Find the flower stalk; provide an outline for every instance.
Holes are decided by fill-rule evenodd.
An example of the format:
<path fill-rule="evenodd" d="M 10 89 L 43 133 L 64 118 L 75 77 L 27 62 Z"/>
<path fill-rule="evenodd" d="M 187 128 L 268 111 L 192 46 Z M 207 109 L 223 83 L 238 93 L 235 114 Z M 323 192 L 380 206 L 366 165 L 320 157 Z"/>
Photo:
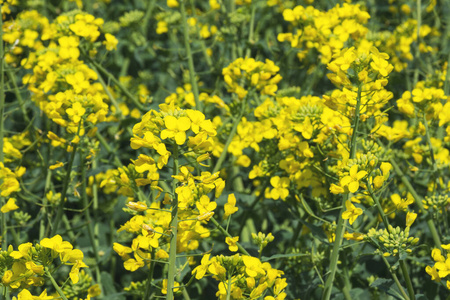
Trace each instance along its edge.
<path fill-rule="evenodd" d="M 202 109 L 201 104 L 199 98 L 199 90 L 198 85 L 196 79 L 196 74 L 194 66 L 192 53 L 189 40 L 189 35 L 187 19 L 186 14 L 185 4 L 185 0 L 180 0 L 181 20 L 183 28 L 184 46 L 185 44 L 186 53 L 188 61 L 188 66 L 190 77 L 191 84 L 195 100 L 196 108 L 201 111 Z"/>
<path fill-rule="evenodd" d="M 166 300 L 170 300 L 174 299 L 174 284 L 176 269 L 177 243 L 178 216 L 178 198 L 175 192 L 178 180 L 174 178 L 172 181 L 172 193 L 173 197 L 172 202 L 172 212 L 171 216 L 172 218 L 170 226 L 171 232 L 170 246 L 169 255 L 169 269 L 168 274 L 167 293 Z M 178 158 L 178 145 L 174 144 L 173 155 L 173 175 L 177 175 L 179 163 Z"/>
<path fill-rule="evenodd" d="M 53 286 L 56 290 L 59 295 L 60 295 L 61 299 L 66 300 L 68 300 L 68 298 L 67 298 L 62 290 L 53 277 L 50 272 L 46 268 L 45 273 L 46 275 L 50 280 Z"/>
<path fill-rule="evenodd" d="M 335 276 L 337 269 L 337 265 L 339 257 L 339 251 L 343 241 L 344 229 L 346 222 L 342 217 L 343 212 L 346 210 L 345 203 L 349 198 L 349 194 L 344 194 L 342 201 L 342 207 L 339 214 L 337 226 L 336 231 L 335 239 L 332 250 L 330 260 L 330 273 L 325 283 L 324 290 L 322 295 L 322 299 L 326 300 L 330 299 Z M 356 156 L 357 146 L 357 138 L 359 126 L 360 116 L 361 98 L 362 88 L 360 84 L 358 87 L 356 103 L 354 118 L 353 123 L 353 131 L 350 144 L 350 153 L 349 158 L 353 160 Z"/>

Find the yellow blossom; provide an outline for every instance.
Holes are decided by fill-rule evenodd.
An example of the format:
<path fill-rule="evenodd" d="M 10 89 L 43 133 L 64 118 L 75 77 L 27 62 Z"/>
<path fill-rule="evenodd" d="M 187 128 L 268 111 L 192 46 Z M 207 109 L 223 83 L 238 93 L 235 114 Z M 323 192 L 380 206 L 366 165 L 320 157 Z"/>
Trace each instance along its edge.
<path fill-rule="evenodd" d="M 1 212 L 4 213 L 5 213 L 16 210 L 19 208 L 16 204 L 16 199 L 14 198 L 9 198 L 6 204 L 1 207 Z"/>
<path fill-rule="evenodd" d="M 239 236 L 235 237 L 226 237 L 225 243 L 229 245 L 229 249 L 231 252 L 235 252 L 238 251 L 238 247 L 236 243 L 238 242 L 239 238 Z"/>
<path fill-rule="evenodd" d="M 118 41 L 115 36 L 112 35 L 108 33 L 106 33 L 105 36 L 105 41 L 103 41 L 103 43 L 108 51 L 116 50 L 117 48 Z"/>
<path fill-rule="evenodd" d="M 361 216 L 363 212 L 364 211 L 360 208 L 355 207 L 350 200 L 347 200 L 345 204 L 347 209 L 344 213 L 343 211 L 342 218 L 344 219 L 348 219 L 350 224 L 351 226 L 360 214 Z"/>
<path fill-rule="evenodd" d="M 360 184 L 359 185 L 359 181 L 367 175 L 367 171 L 362 170 L 358 172 L 358 164 L 357 166 L 356 164 L 351 167 L 349 171 L 349 175 L 343 177 L 340 181 L 340 185 L 343 187 L 348 187 L 348 189 L 351 193 L 355 193 L 359 188 Z"/>

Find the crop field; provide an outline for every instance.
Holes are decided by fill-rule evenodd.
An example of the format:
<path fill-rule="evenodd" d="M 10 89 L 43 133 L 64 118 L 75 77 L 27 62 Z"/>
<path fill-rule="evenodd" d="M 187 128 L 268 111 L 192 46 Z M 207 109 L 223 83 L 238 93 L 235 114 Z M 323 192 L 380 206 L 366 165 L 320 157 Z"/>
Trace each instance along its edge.
<path fill-rule="evenodd" d="M 0 59 L 0 300 L 147 300 L 154 299 L 201 300 L 418 299 L 450 299 L 450 0 L 423 0 L 124 0 L 1 0 Z"/>

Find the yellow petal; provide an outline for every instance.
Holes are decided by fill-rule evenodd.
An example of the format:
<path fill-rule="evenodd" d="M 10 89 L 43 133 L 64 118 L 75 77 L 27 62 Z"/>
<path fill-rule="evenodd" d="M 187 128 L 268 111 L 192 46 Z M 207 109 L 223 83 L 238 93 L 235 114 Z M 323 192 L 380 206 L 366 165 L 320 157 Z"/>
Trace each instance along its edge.
<path fill-rule="evenodd" d="M 177 128 L 177 119 L 175 117 L 171 116 L 167 116 L 164 118 L 164 122 L 167 129 L 172 130 L 176 130 Z"/>
<path fill-rule="evenodd" d="M 359 186 L 359 182 L 357 181 L 351 181 L 353 182 L 349 183 L 348 188 L 351 193 L 355 193 L 358 190 Z"/>

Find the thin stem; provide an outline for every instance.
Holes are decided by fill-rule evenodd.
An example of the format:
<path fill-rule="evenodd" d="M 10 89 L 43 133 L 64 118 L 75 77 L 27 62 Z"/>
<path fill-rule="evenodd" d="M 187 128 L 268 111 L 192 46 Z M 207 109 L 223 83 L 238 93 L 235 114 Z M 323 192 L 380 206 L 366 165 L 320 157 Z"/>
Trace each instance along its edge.
<path fill-rule="evenodd" d="M 226 300 L 230 300 L 231 298 L 231 274 L 229 271 L 228 280 L 227 289 L 227 293 Z"/>
<path fill-rule="evenodd" d="M 415 299 L 415 295 L 411 280 L 407 269 L 406 262 L 403 260 L 401 260 L 399 261 L 402 272 L 403 275 L 405 280 L 409 296 L 411 300 L 413 300 Z"/>
<path fill-rule="evenodd" d="M 405 292 L 404 289 L 399 280 L 397 276 L 393 271 L 389 263 L 386 258 L 382 255 L 381 256 L 381 257 L 388 269 L 397 287 L 401 293 L 403 297 L 407 300 L 411 300 Z"/>
<path fill-rule="evenodd" d="M 414 88 L 418 81 L 419 72 L 418 63 L 420 59 L 420 51 L 419 47 L 420 41 L 420 30 L 422 18 L 421 15 L 421 0 L 416 0 L 416 4 L 417 24 L 417 36 L 416 47 L 415 56 L 414 58 L 416 62 L 415 67 L 413 81 Z"/>
<path fill-rule="evenodd" d="M 173 197 L 172 202 L 172 218 L 170 226 L 172 233 L 170 241 L 169 258 L 169 270 L 168 275 L 167 294 L 166 299 L 170 300 L 174 299 L 174 290 L 173 292 L 175 276 L 176 268 L 177 242 L 178 213 L 178 198 L 176 192 L 175 192 L 178 181 L 174 178 L 172 181 L 172 193 Z M 174 145 L 173 156 L 173 175 L 177 175 L 179 162 L 178 161 L 178 145 Z"/>
<path fill-rule="evenodd" d="M 213 67 L 213 64 L 210 56 L 208 55 L 207 50 L 205 43 L 205 42 L 201 37 L 199 29 L 199 28 L 196 24 L 196 30 L 197 38 L 200 44 L 205 60 L 206 63 L 210 69 L 210 71 Z M 192 0 L 190 0 L 191 10 L 194 11 L 195 11 L 194 1 Z"/>
<path fill-rule="evenodd" d="M 375 202 L 379 213 L 382 219 L 383 223 L 386 228 L 387 231 L 390 232 L 390 228 L 388 220 L 383 210 L 379 200 L 375 195 L 373 191 L 369 182 L 367 182 L 367 187 L 370 194 L 372 198 Z M 406 283 L 408 292 L 411 299 L 415 299 L 414 292 L 409 274 L 406 267 L 406 263 L 402 258 L 399 262 L 400 264 L 402 273 Z"/>
<path fill-rule="evenodd" d="M 222 234 L 228 237 L 232 238 L 233 236 L 226 231 L 217 221 L 213 216 L 210 220 Z M 245 250 L 239 242 L 236 242 L 236 244 L 241 253 L 245 254 L 246 255 L 250 256 L 250 254 Z"/>
<path fill-rule="evenodd" d="M 4 162 L 3 142 L 4 136 L 4 119 L 5 97 L 4 71 L 4 55 L 3 34 L 3 30 L 0 30 L 0 163 L 3 164 Z M 5 249 L 7 246 L 7 232 L 6 228 L 7 224 L 7 214 L 1 213 L 2 237 L 2 246 L 3 244 Z M 0 202 L 1 206 L 6 204 L 4 197 L 0 197 Z M 4 27 L 3 26 L 3 21 L 0 15 L 0 28 Z"/>
<path fill-rule="evenodd" d="M 152 259 L 150 263 L 149 273 L 148 274 L 145 293 L 143 300 L 145 300 L 149 299 L 151 292 L 151 283 L 153 280 L 153 276 L 154 270 L 156 263 L 154 259 L 153 259 L 154 257 L 155 249 L 152 249 L 151 257 Z"/>
<path fill-rule="evenodd" d="M 251 12 L 251 16 L 249 32 L 248 41 L 249 45 L 251 45 L 253 44 L 254 32 L 255 16 L 256 6 L 253 2 L 251 5 L 252 7 Z M 245 53 L 245 57 L 250 57 L 251 51 L 251 50 L 248 46 Z"/>
<path fill-rule="evenodd" d="M 82 193 L 82 197 L 84 208 L 84 213 L 87 224 L 88 234 L 90 242 L 92 247 L 92 251 L 94 252 L 95 266 L 94 265 L 95 271 L 97 284 L 99 284 L 100 289 L 103 290 L 102 285 L 101 274 L 99 266 L 100 260 L 98 252 L 98 241 L 94 235 L 94 230 L 89 210 L 89 207 L 87 191 L 87 180 L 85 154 L 84 152 L 81 152 L 81 164 L 80 162 L 81 167 Z"/>
<path fill-rule="evenodd" d="M 50 236 L 53 236 L 58 228 L 59 224 L 62 219 L 64 208 L 65 199 L 67 194 L 68 188 L 70 181 L 70 176 L 75 156 L 77 151 L 78 145 L 78 144 L 73 145 L 73 149 L 67 165 L 66 171 L 66 175 L 64 179 L 60 202 L 55 220 L 51 227 Z"/>
<path fill-rule="evenodd" d="M 39 240 L 41 240 L 44 238 L 45 230 L 45 217 L 47 214 L 47 206 L 48 202 L 47 198 L 47 194 L 50 189 L 51 183 L 51 172 L 47 167 L 46 171 L 47 173 L 44 191 L 44 194 L 42 198 L 42 206 L 41 211 L 43 215 L 42 220 L 41 218 L 40 223 Z"/>
<path fill-rule="evenodd" d="M 104 90 L 106 94 L 110 100 L 116 110 L 115 115 L 118 115 L 120 119 L 123 118 L 120 108 L 116 100 L 109 90 L 108 87 L 102 77 L 97 70 L 98 79 Z"/>
<path fill-rule="evenodd" d="M 366 181 L 367 188 L 371 197 L 374 201 L 376 204 L 376 205 L 378 212 L 382 219 L 384 225 L 387 231 L 388 230 L 389 232 L 389 223 L 386 215 L 384 212 L 378 197 L 375 195 L 371 187 L 370 182 Z"/>
<path fill-rule="evenodd" d="M 218 160 L 215 165 L 212 173 L 219 171 L 222 166 L 224 160 L 225 160 L 228 150 L 229 147 L 236 133 L 237 129 L 238 126 L 244 114 L 245 110 L 245 105 L 247 98 L 247 97 L 242 100 L 241 111 L 238 117 L 234 120 L 232 129 L 228 137 L 224 147 Z"/>
<path fill-rule="evenodd" d="M 185 0 L 181 0 L 180 3 L 181 16 L 181 20 L 183 28 L 183 33 L 184 41 L 188 62 L 188 66 L 190 77 L 191 84 L 195 100 L 196 108 L 201 111 L 202 109 L 201 104 L 199 98 L 199 92 L 194 65 L 193 60 L 192 52 L 190 47 L 189 36 L 188 26 L 187 21 L 185 5 Z"/>
<path fill-rule="evenodd" d="M 322 296 L 322 300 L 326 300 L 330 299 L 334 280 L 337 269 L 337 267 L 339 256 L 339 251 L 342 244 L 345 224 L 346 222 L 342 217 L 343 212 L 347 209 L 345 207 L 345 203 L 349 198 L 349 194 L 344 194 L 342 201 L 342 207 L 339 214 L 336 232 L 335 239 L 332 250 L 330 260 L 330 273 L 327 278 Z M 350 155 L 349 159 L 353 159 L 356 157 L 357 145 L 357 135 L 359 127 L 360 112 L 361 100 L 361 92 L 362 88 L 359 84 L 357 95 L 357 101 L 355 109 L 355 113 L 353 123 L 354 123 L 352 137 L 351 136 Z"/>
<path fill-rule="evenodd" d="M 87 56 L 85 55 L 91 63 L 91 65 L 95 70 L 98 74 L 98 70 L 99 71 L 109 78 L 115 84 L 140 110 L 145 110 L 144 106 L 143 106 L 137 98 L 133 96 L 129 90 L 123 86 L 121 82 L 117 79 L 116 80 L 115 76 L 108 71 L 95 61 L 91 59 Z"/>
<path fill-rule="evenodd" d="M 433 176 L 435 177 L 436 181 L 435 191 L 437 188 L 438 183 L 439 185 L 439 181 L 437 177 L 437 166 L 433 149 L 431 141 L 431 138 L 429 130 L 428 122 L 426 118 L 426 114 L 424 111 L 423 116 L 423 120 L 425 128 L 426 133 L 425 134 L 427 142 L 429 148 L 430 154 L 433 170 Z"/>
<path fill-rule="evenodd" d="M 46 276 L 47 275 L 51 282 L 54 287 L 62 299 L 67 300 L 69 299 L 65 296 L 65 295 L 62 290 L 59 286 L 55 280 L 52 276 L 50 272 L 46 269 L 45 272 Z"/>
<path fill-rule="evenodd" d="M 407 176 L 402 172 L 396 161 L 392 158 L 390 162 L 393 167 L 395 172 L 400 178 L 402 182 L 413 197 L 417 206 L 418 206 L 420 211 L 424 214 L 426 218 L 426 222 L 431 233 L 435 246 L 440 249 L 441 247 L 441 243 L 440 238 L 433 220 L 431 214 L 428 213 L 423 206 L 422 199 L 417 193 L 414 188 L 409 181 Z"/>
<path fill-rule="evenodd" d="M 149 25 L 149 21 L 152 15 L 153 10 L 155 5 L 155 0 L 150 0 L 148 3 L 146 11 L 141 24 L 141 28 L 143 33 L 143 36 L 147 38 L 147 36 Z"/>

